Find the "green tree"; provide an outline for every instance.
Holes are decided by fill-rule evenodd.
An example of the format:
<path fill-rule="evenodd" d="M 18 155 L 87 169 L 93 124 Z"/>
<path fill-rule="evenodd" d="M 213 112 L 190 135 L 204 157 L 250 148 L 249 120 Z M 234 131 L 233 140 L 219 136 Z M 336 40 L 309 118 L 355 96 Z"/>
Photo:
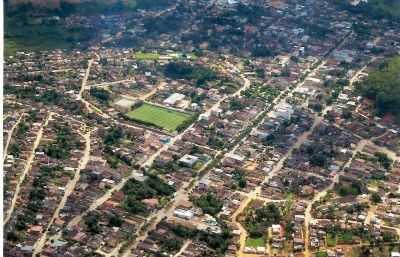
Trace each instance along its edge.
<path fill-rule="evenodd" d="M 382 202 L 382 200 L 379 194 L 375 192 L 373 192 L 370 197 L 371 202 L 375 204 Z"/>
<path fill-rule="evenodd" d="M 223 204 L 222 201 L 217 198 L 215 194 L 209 192 L 206 194 L 204 194 L 194 201 L 195 205 L 202 209 L 203 211 L 204 212 L 214 216 L 220 212 L 222 208 Z"/>

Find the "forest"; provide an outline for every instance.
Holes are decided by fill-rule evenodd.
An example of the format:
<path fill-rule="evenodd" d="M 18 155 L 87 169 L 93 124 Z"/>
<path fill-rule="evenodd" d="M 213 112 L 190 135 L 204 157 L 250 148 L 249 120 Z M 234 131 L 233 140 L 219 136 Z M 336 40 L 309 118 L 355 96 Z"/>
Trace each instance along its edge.
<path fill-rule="evenodd" d="M 400 55 L 387 60 L 383 63 L 375 70 L 371 72 L 365 80 L 357 85 L 357 90 L 359 94 L 373 101 L 375 105 L 377 115 L 382 116 L 389 114 L 394 116 L 397 122 L 400 122 Z"/>

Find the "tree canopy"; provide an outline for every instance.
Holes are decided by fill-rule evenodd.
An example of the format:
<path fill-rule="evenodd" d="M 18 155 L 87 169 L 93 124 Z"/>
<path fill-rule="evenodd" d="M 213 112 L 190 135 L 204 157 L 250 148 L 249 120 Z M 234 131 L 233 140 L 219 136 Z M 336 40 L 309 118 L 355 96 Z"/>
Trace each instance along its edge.
<path fill-rule="evenodd" d="M 251 237 L 259 237 L 263 236 L 265 231 L 269 227 L 273 224 L 278 224 L 281 222 L 282 218 L 281 210 L 273 203 L 268 203 L 261 208 L 255 209 L 251 209 L 247 212 L 245 220 L 245 225 Z"/>
<path fill-rule="evenodd" d="M 195 80 L 197 85 L 199 86 L 203 85 L 206 81 L 212 80 L 216 78 L 216 73 L 212 70 L 208 68 L 197 65 L 193 65 L 183 62 L 169 62 L 165 67 L 164 72 L 165 76 L 169 77 L 173 79 L 182 79 Z"/>
<path fill-rule="evenodd" d="M 214 215 L 218 214 L 221 210 L 223 205 L 222 201 L 216 197 L 216 195 L 212 193 L 208 193 L 203 195 L 194 201 L 195 205 L 202 209 L 203 211 L 204 212 L 214 216 Z"/>
<path fill-rule="evenodd" d="M 356 6 L 350 4 L 350 1 L 346 0 L 333 0 L 340 8 L 354 13 L 358 13 L 363 14 L 372 18 L 384 18 L 396 20 L 400 20 L 400 2 L 396 0 L 376 0 L 362 1 Z"/>
<path fill-rule="evenodd" d="M 377 69 L 371 72 L 366 80 L 359 84 L 357 88 L 359 93 L 364 96 L 373 101 L 375 105 L 377 114 L 378 116 L 382 116 L 386 114 L 391 114 L 395 116 L 398 122 L 400 120 L 400 56 L 397 56 L 390 59 L 385 62 Z"/>

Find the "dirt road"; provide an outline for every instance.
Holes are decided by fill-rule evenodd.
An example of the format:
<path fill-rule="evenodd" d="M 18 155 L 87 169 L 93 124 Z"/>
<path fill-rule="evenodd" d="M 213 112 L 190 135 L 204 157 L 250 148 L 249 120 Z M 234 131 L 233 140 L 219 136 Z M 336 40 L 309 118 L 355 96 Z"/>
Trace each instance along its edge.
<path fill-rule="evenodd" d="M 5 144 L 3 152 L 3 162 L 4 162 L 7 156 L 8 147 L 9 145 L 14 131 L 19 124 L 25 114 L 23 112 L 19 117 L 15 124 L 14 124 L 8 132 L 6 144 Z"/>
<path fill-rule="evenodd" d="M 51 111 L 47 116 L 46 119 L 38 131 L 36 139 L 32 148 L 32 150 L 28 158 L 23 171 L 19 178 L 10 207 L 7 211 L 6 214 L 4 221 L 4 224 L 8 223 L 14 210 L 16 202 L 18 198 L 21 187 L 22 184 L 25 179 L 26 176 L 29 172 L 31 168 L 33 161 L 35 157 L 35 153 L 37 148 L 38 147 L 42 137 L 44 128 L 46 127 L 53 114 Z"/>
<path fill-rule="evenodd" d="M 42 250 L 45 244 L 47 238 L 47 234 L 55 219 L 58 218 L 60 212 L 64 207 L 70 194 L 74 191 L 76 185 L 79 180 L 80 176 L 80 171 L 86 168 L 87 163 L 89 162 L 90 156 L 90 147 L 91 141 L 90 139 L 91 133 L 90 129 L 85 135 L 81 135 L 85 141 L 85 148 L 81 159 L 78 166 L 75 171 L 73 179 L 69 181 L 66 187 L 65 186 L 65 191 L 63 197 L 49 222 L 45 231 L 35 244 L 34 247 L 33 256 L 37 256 Z"/>

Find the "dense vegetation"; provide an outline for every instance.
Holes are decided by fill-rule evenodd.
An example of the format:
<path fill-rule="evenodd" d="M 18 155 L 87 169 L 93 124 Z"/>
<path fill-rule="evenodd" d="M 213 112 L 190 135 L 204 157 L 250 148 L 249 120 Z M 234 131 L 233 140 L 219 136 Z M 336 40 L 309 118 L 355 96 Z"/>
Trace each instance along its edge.
<path fill-rule="evenodd" d="M 144 9 L 148 10 L 153 9 L 160 9 L 168 7 L 173 1 L 171 0 L 154 0 L 150 1 L 146 0 L 117 0 L 113 1 L 105 0 L 98 0 L 94 1 L 79 1 L 79 3 L 70 3 L 62 0 L 59 6 L 48 6 L 34 5 L 30 2 L 17 5 L 17 6 L 6 5 L 6 11 L 9 16 L 13 16 L 17 14 L 21 14 L 25 15 L 36 14 L 51 15 L 66 16 L 74 14 L 84 15 L 111 14 L 133 11 L 139 9 Z"/>
<path fill-rule="evenodd" d="M 100 102 L 104 104 L 105 104 L 111 99 L 111 95 L 110 92 L 104 89 L 100 88 L 94 88 L 92 87 L 89 92 L 92 97 L 94 97 Z"/>
<path fill-rule="evenodd" d="M 246 229 L 249 233 L 250 237 L 255 238 L 264 236 L 266 229 L 273 224 L 279 224 L 282 219 L 282 215 L 280 209 L 273 203 L 268 203 L 261 208 L 255 209 L 249 209 L 247 213 L 244 221 Z"/>
<path fill-rule="evenodd" d="M 183 79 L 194 80 L 196 81 L 196 85 L 200 86 L 204 85 L 206 81 L 210 81 L 216 79 L 216 74 L 213 70 L 197 65 L 191 65 L 187 63 L 181 62 L 169 62 L 165 67 L 164 72 L 165 76 L 169 77 L 173 79 Z"/>
<path fill-rule="evenodd" d="M 175 191 L 173 187 L 167 184 L 160 178 L 154 175 L 149 175 L 149 177 L 143 182 L 134 179 L 130 179 L 124 186 L 122 190 L 126 196 L 122 203 L 122 207 L 127 211 L 132 214 L 144 214 L 149 211 L 144 203 L 142 203 L 142 200 L 161 196 L 168 196 L 172 195 Z"/>
<path fill-rule="evenodd" d="M 63 167 L 57 166 L 42 166 L 39 168 L 38 175 L 34 179 L 32 185 L 32 189 L 29 194 L 28 199 L 28 203 L 24 212 L 18 215 L 15 225 L 16 231 L 11 231 L 7 236 L 11 237 L 14 241 L 18 240 L 20 235 L 16 232 L 18 231 L 22 231 L 26 229 L 31 225 L 36 223 L 37 219 L 36 214 L 44 207 L 44 201 L 47 196 L 47 189 L 46 187 L 49 181 L 50 180 L 58 175 L 62 168 Z"/>
<path fill-rule="evenodd" d="M 4 84 L 4 94 L 11 94 L 15 95 L 19 99 L 29 99 L 39 103 L 42 103 L 48 105 L 56 105 L 69 111 L 74 114 L 83 115 L 83 110 L 82 105 L 78 102 L 73 100 L 58 92 L 54 89 L 50 89 L 43 92 L 40 87 L 36 86 L 27 87 L 21 88 L 16 87 L 9 84 Z"/>
<path fill-rule="evenodd" d="M 387 232 L 383 232 L 381 237 L 375 235 L 368 230 L 367 230 L 362 227 L 351 229 L 343 229 L 339 226 L 335 225 L 327 228 L 327 246 L 335 246 L 336 243 L 341 244 L 349 244 L 353 243 L 355 238 L 359 238 L 365 241 L 369 241 L 372 244 L 378 244 L 384 242 L 394 242 L 398 239 L 394 233 Z M 361 255 L 364 256 L 370 256 L 368 255 Z"/>
<path fill-rule="evenodd" d="M 5 31 L 4 35 L 5 43 L 5 56 L 14 54 L 17 51 L 23 51 L 30 50 L 34 51 L 49 50 L 57 48 L 71 49 L 79 43 L 83 44 L 92 39 L 95 35 L 94 31 L 83 27 L 66 28 L 60 23 L 51 21 L 39 22 L 39 19 L 29 18 L 29 16 L 20 15 L 13 17 L 5 16 Z"/>
<path fill-rule="evenodd" d="M 247 184 L 246 177 L 244 171 L 239 170 L 235 170 L 233 173 L 232 179 L 235 181 L 240 188 L 245 188 Z"/>
<path fill-rule="evenodd" d="M 342 9 L 344 9 L 354 13 L 358 13 L 366 15 L 373 18 L 387 18 L 395 20 L 400 20 L 400 2 L 396 0 L 370 0 L 366 2 L 362 1 L 356 6 L 351 5 L 348 0 L 331 0 L 335 3 Z"/>
<path fill-rule="evenodd" d="M 103 140 L 104 144 L 109 145 L 107 146 L 117 145 L 124 136 L 122 129 L 119 127 L 112 127 L 112 128 L 108 130 Z"/>
<path fill-rule="evenodd" d="M 343 197 L 350 196 L 357 196 L 367 191 L 367 190 L 364 184 L 358 181 L 355 181 L 349 184 L 341 183 L 335 186 L 335 189 L 338 194 Z"/>
<path fill-rule="evenodd" d="M 387 170 L 389 170 L 390 169 L 393 162 L 393 160 L 387 156 L 387 154 L 380 152 L 376 152 L 374 155 L 375 159 L 381 166 Z"/>
<path fill-rule="evenodd" d="M 101 227 L 99 224 L 100 219 L 100 215 L 96 213 L 90 213 L 85 217 L 84 221 L 87 228 L 87 231 L 93 234 L 96 234 L 101 232 Z"/>
<path fill-rule="evenodd" d="M 113 14 L 134 11 L 138 9 L 157 9 L 166 8 L 174 1 L 170 0 L 120 0 L 114 1 L 100 0 L 94 1 L 82 1 L 78 4 L 61 1 L 60 7 L 40 6 L 35 6 L 30 3 L 26 3 L 15 6 L 10 6 L 5 2 L 5 55 L 11 55 L 20 50 L 22 51 L 31 50 L 35 51 L 48 50 L 58 48 L 71 49 L 78 46 L 85 47 L 89 41 L 96 37 L 97 29 L 86 28 L 82 26 L 78 26 L 67 28 L 59 21 L 51 17 L 58 16 L 62 18 L 71 15 L 76 14 L 85 16 L 89 15 L 108 14 Z"/>
<path fill-rule="evenodd" d="M 75 135 L 73 135 L 71 129 L 66 125 L 68 124 L 62 124 L 61 126 L 59 125 L 56 126 L 57 133 L 55 142 L 53 142 L 44 147 L 44 151 L 49 157 L 59 159 L 67 159 L 70 155 L 71 150 L 75 148 L 81 148 L 82 144 L 81 143 Z"/>
<path fill-rule="evenodd" d="M 199 232 L 198 237 L 199 240 L 205 242 L 208 246 L 214 250 L 216 250 L 214 254 L 205 255 L 208 256 L 212 256 L 212 257 L 216 256 L 220 257 L 221 256 L 225 256 L 225 254 L 224 254 L 228 247 L 230 239 L 231 239 L 232 235 L 229 228 L 227 226 L 224 222 L 220 221 L 219 220 L 219 224 L 222 230 L 222 234 L 215 234 L 211 232 L 207 232 L 203 231 Z"/>
<path fill-rule="evenodd" d="M 215 194 L 211 193 L 206 193 L 208 194 L 204 194 L 194 201 L 194 204 L 200 208 L 201 208 L 203 212 L 214 216 L 215 215 L 219 213 L 221 211 L 223 204 L 221 200 L 217 198 Z"/>
<path fill-rule="evenodd" d="M 357 89 L 360 94 L 372 100 L 375 104 L 376 110 L 378 116 L 382 116 L 386 114 L 394 115 L 397 121 L 400 121 L 400 56 L 398 56 L 388 60 L 382 64 L 379 68 L 370 73 L 367 79 L 358 85 Z"/>

